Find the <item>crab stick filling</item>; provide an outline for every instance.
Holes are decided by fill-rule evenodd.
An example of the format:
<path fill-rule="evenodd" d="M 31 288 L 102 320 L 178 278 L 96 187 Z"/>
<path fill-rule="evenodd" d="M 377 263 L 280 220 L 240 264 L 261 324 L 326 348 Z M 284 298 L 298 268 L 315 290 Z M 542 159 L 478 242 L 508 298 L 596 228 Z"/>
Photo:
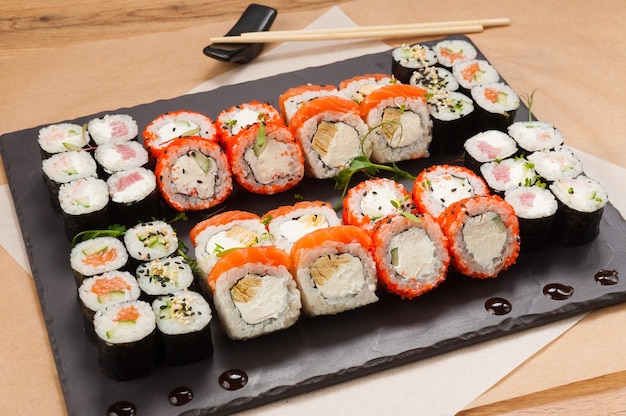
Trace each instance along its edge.
<path fill-rule="evenodd" d="M 198 151 L 193 150 L 177 159 L 171 170 L 172 180 L 178 194 L 194 196 L 203 199 L 211 198 L 215 194 L 215 190 L 217 179 L 217 164 L 214 159 L 205 155 Z"/>

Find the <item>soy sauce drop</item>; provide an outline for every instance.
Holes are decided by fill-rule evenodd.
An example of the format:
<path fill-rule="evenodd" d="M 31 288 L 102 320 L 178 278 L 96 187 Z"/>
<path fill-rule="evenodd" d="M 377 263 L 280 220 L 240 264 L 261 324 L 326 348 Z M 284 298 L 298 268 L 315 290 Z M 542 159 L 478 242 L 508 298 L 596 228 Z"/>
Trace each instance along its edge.
<path fill-rule="evenodd" d="M 190 402 L 193 398 L 193 393 L 191 389 L 187 387 L 182 386 L 174 389 L 169 393 L 168 398 L 169 402 L 174 406 L 181 406 L 186 404 Z"/>
<path fill-rule="evenodd" d="M 126 401 L 121 401 L 114 403 L 108 408 L 107 412 L 107 416 L 134 416 L 137 414 L 135 405 L 133 403 Z"/>
<path fill-rule="evenodd" d="M 595 281 L 599 283 L 604 286 L 613 285 L 617 284 L 619 282 L 619 278 L 618 274 L 616 270 L 609 270 L 601 269 L 594 275 Z"/>
<path fill-rule="evenodd" d="M 510 302 L 503 298 L 495 297 L 488 299 L 485 303 L 485 309 L 492 314 L 497 315 L 504 315 L 510 313 L 512 309 L 512 306 Z"/>
<path fill-rule="evenodd" d="M 543 289 L 543 294 L 551 299 L 556 300 L 565 300 L 571 297 L 574 292 L 574 288 L 570 286 L 558 283 L 552 283 L 547 285 Z"/>
<path fill-rule="evenodd" d="M 219 377 L 218 381 L 220 386 L 226 390 L 237 390 L 244 387 L 248 381 L 248 376 L 246 372 L 242 370 L 236 369 L 231 369 L 222 373 Z"/>

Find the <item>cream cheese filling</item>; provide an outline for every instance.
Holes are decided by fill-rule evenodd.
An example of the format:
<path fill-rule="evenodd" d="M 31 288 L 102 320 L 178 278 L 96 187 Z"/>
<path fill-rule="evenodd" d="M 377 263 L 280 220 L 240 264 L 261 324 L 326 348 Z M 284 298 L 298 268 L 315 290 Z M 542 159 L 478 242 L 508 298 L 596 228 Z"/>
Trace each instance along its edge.
<path fill-rule="evenodd" d="M 493 264 L 496 259 L 502 256 L 503 249 L 507 238 L 507 231 L 501 219 L 496 213 L 490 211 L 479 215 L 474 216 L 467 221 L 463 227 L 462 234 L 468 253 L 471 254 L 476 262 L 483 267 L 488 267 Z"/>

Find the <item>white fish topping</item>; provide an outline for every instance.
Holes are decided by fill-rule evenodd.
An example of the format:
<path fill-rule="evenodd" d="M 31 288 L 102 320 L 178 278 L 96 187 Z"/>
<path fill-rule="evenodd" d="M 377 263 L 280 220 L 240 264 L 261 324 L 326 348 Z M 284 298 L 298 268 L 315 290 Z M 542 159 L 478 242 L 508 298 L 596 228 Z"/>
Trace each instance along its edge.
<path fill-rule="evenodd" d="M 433 272 L 435 265 L 436 255 L 435 257 L 436 248 L 433 242 L 423 228 L 413 227 L 392 237 L 390 241 L 392 264 L 396 272 L 400 275 L 406 278 L 419 278 L 423 276 L 427 276 Z"/>
<path fill-rule="evenodd" d="M 190 135 L 191 132 L 198 130 L 198 134 L 200 127 L 196 123 L 186 120 L 181 121 L 175 121 L 167 123 L 160 127 L 157 133 L 158 137 L 157 146 L 168 142 L 176 138 Z"/>
<path fill-rule="evenodd" d="M 236 135 L 243 129 L 249 126 L 259 122 L 259 116 L 260 112 L 255 111 L 249 108 L 243 108 L 236 112 L 231 120 L 230 129 L 232 135 Z"/>
<path fill-rule="evenodd" d="M 231 294 L 234 303 L 241 315 L 243 320 L 249 324 L 257 324 L 269 319 L 274 319 L 278 317 L 282 311 L 286 309 L 288 292 L 287 283 L 287 277 L 283 276 L 281 277 L 269 275 L 248 274 L 244 278 L 240 279 L 237 283 L 231 290 Z"/>
<path fill-rule="evenodd" d="M 463 237 L 467 250 L 473 257 L 475 261 L 483 267 L 489 267 L 497 258 L 501 257 L 507 236 L 506 229 L 500 217 L 494 212 L 489 211 L 471 218 L 465 223 L 462 231 Z"/>

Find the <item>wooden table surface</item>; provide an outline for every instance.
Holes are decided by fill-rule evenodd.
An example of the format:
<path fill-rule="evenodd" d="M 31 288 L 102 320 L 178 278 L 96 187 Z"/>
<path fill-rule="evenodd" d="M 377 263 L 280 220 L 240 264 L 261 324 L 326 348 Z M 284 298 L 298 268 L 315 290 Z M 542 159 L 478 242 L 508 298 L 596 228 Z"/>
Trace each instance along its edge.
<path fill-rule="evenodd" d="M 0 67 L 19 61 L 21 57 L 29 57 L 41 51 L 57 49 L 81 43 L 110 39 L 122 39 L 139 35 L 180 30 L 194 25 L 215 22 L 233 22 L 248 3 L 241 0 L 222 2 L 195 0 L 182 1 L 168 0 L 95 0 L 83 2 L 67 0 L 33 0 L 23 1 L 0 0 Z M 560 415 L 623 414 L 626 410 L 626 372 L 620 371 L 502 401 L 491 402 L 479 399 L 460 414 L 473 416 L 498 414 L 515 415 L 554 414 Z M 513 388 L 525 378 L 540 376 L 543 367 L 549 366 L 557 357 L 568 354 L 557 340 L 495 386 L 495 390 Z M 280 10 L 281 14 L 310 11 L 312 18 L 327 7 L 335 5 L 350 5 L 351 1 L 311 0 L 277 0 L 264 3 Z M 607 314 L 624 312 L 619 306 L 612 311 L 591 314 L 570 331 L 587 331 L 587 322 L 604 319 Z M 299 27 L 299 22 L 291 22 L 284 25 Z M 568 360 L 563 360 L 560 365 L 568 365 Z M 4 87 L 9 80 L 1 79 Z"/>

